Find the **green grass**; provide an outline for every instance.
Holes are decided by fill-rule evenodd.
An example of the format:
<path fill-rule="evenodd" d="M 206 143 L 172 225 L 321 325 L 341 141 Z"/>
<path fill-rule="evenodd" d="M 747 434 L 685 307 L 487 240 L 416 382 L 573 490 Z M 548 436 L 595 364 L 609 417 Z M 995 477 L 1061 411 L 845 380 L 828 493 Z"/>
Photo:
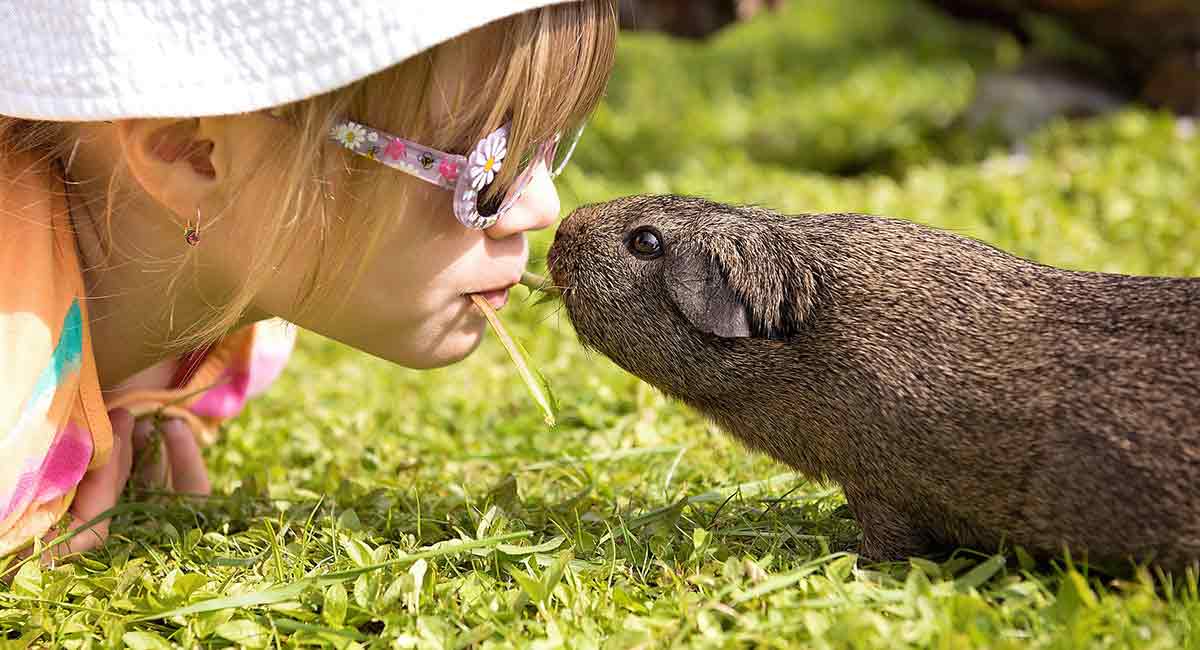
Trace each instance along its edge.
<path fill-rule="evenodd" d="M 1033 567 L 1015 554 L 997 559 L 964 550 L 944 561 L 869 565 L 849 555 L 859 533 L 837 489 L 807 482 L 767 458 L 749 453 L 704 421 L 579 345 L 554 304 L 533 306 L 522 288 L 503 316 L 557 394 L 560 424 L 550 431 L 494 336 L 463 364 L 426 373 L 399 369 L 306 333 L 286 377 L 224 430 L 223 440 L 207 451 L 217 496 L 201 501 L 150 495 L 115 518 L 112 543 L 76 563 L 41 569 L 27 562 L 10 587 L 0 586 L 0 623 L 11 647 L 255 647 L 668 647 L 959 648 L 1200 647 L 1200 597 L 1195 576 L 1140 576 L 1112 582 L 1065 563 Z M 991 138 L 960 132 L 956 125 L 980 73 L 1013 63 L 1021 53 L 1004 37 L 957 26 L 901 0 L 809 0 L 696 45 L 650 35 L 624 36 L 612 88 L 559 187 L 566 208 L 633 192 L 679 192 L 791 211 L 854 210 L 903 217 L 981 238 L 1021 255 L 1064 267 L 1133 273 L 1192 275 L 1200 272 L 1200 138 L 1188 139 L 1172 116 L 1135 108 L 1085 123 L 1052 122 L 1033 136 L 1022 159 Z M 535 254 L 543 256 L 551 235 L 535 236 Z"/>

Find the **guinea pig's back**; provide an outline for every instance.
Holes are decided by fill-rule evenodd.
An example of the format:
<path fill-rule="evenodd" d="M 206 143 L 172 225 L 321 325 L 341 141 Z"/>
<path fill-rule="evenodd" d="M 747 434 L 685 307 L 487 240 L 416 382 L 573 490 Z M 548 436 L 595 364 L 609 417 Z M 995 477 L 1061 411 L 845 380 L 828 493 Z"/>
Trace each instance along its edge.
<path fill-rule="evenodd" d="M 841 371 L 853 377 L 839 383 L 874 398 L 875 420 L 859 424 L 846 417 L 854 445 L 894 474 L 885 480 L 903 486 L 913 503 L 937 504 L 931 518 L 960 511 L 982 531 L 1007 531 L 1051 547 L 1062 539 L 1078 539 L 1084 546 L 1130 552 L 1157 541 L 1185 548 L 1200 536 L 1200 321 L 1200 279 L 1139 277 L 1061 270 L 1016 257 L 977 241 L 902 221 L 845 215 L 821 215 L 806 224 L 804 239 L 819 240 L 828 298 L 813 314 L 822 341 L 797 342 L 838 356 Z"/>

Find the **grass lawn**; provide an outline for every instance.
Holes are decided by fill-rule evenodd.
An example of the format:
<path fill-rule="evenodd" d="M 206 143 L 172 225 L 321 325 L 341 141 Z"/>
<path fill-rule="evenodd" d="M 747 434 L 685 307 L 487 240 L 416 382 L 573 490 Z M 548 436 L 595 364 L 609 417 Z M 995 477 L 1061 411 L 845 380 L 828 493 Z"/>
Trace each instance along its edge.
<path fill-rule="evenodd" d="M 306 333 L 288 373 L 207 451 L 216 495 L 203 501 L 148 495 L 115 518 L 112 543 L 76 563 L 48 570 L 27 562 L 0 595 L 0 642 L 12 647 L 292 647 L 668 647 L 1200 647 L 1200 597 L 1195 576 L 1141 575 L 1118 583 L 1060 563 L 1033 567 L 1016 554 L 992 557 L 965 550 L 946 560 L 868 566 L 850 554 L 859 532 L 836 488 L 805 481 L 777 463 L 746 451 L 694 414 L 577 344 L 565 316 L 518 288 L 503 317 L 554 389 L 560 406 L 560 425 L 548 430 L 494 336 L 461 365 L 423 373 L 400 369 Z M 1032 135 L 1019 157 L 993 138 L 965 133 L 956 125 L 982 72 L 1013 64 L 1023 54 L 1008 38 L 955 24 L 903 0 L 804 0 L 697 45 L 653 35 L 624 35 L 612 88 L 559 187 L 565 208 L 630 193 L 674 192 L 763 205 L 783 211 L 861 211 L 907 218 L 983 239 L 1026 257 L 1069 268 L 1148 274 L 1200 274 L 1200 136 L 1169 115 L 1134 108 L 1082 123 L 1053 122 Z M 539 265 L 552 234 L 533 238 Z"/>

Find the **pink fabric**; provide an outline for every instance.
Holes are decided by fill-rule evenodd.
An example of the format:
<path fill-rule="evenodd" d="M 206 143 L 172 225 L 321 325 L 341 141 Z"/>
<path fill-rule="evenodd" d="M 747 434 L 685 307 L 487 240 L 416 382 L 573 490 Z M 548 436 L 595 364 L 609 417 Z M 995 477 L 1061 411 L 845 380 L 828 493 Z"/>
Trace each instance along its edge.
<path fill-rule="evenodd" d="M 63 496 L 80 482 L 91 459 L 93 448 L 90 433 L 69 421 L 48 451 L 41 466 L 35 471 L 27 470 L 20 478 L 9 502 L 0 516 L 0 521 L 6 519 L 14 512 L 25 509 L 30 503 L 45 503 Z"/>
<path fill-rule="evenodd" d="M 268 344 L 255 345 L 249 369 L 249 380 L 246 386 L 247 397 L 257 396 L 266 390 L 281 374 L 289 359 L 295 343 L 294 333 L 286 338 L 272 338 Z"/>
<path fill-rule="evenodd" d="M 197 415 L 207 417 L 230 418 L 240 413 L 248 399 L 264 392 L 281 374 L 289 359 L 294 345 L 294 336 L 280 338 L 264 336 L 255 341 L 247 368 L 228 371 L 223 375 L 221 384 L 207 391 L 191 406 L 191 411 Z"/>
<path fill-rule="evenodd" d="M 50 451 L 42 468 L 38 492 L 34 500 L 40 504 L 60 497 L 75 487 L 82 479 L 92 455 L 92 440 L 89 432 L 77 426 L 72 422 L 68 422 L 59 438 Z"/>
<path fill-rule="evenodd" d="M 190 410 L 197 415 L 207 417 L 230 418 L 241 412 L 248 395 L 250 373 L 243 372 L 233 373 L 227 372 L 222 375 L 223 383 L 207 391 L 192 405 Z"/>
<path fill-rule="evenodd" d="M 40 473 L 37 469 L 27 468 L 22 471 L 13 489 L 11 497 L 5 507 L 0 513 L 0 522 L 7 520 L 13 513 L 24 509 L 29 503 L 36 488 Z"/>

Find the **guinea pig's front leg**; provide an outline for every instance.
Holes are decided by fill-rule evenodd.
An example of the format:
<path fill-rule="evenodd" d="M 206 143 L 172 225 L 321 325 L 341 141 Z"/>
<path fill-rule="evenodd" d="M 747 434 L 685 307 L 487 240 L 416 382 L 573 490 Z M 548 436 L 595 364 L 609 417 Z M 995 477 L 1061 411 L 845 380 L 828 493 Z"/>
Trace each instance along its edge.
<path fill-rule="evenodd" d="M 847 502 L 862 530 L 862 538 L 857 551 L 863 558 L 874 561 L 895 561 L 926 554 L 937 550 L 924 532 L 912 523 L 910 518 L 879 496 L 868 491 L 843 485 Z"/>

